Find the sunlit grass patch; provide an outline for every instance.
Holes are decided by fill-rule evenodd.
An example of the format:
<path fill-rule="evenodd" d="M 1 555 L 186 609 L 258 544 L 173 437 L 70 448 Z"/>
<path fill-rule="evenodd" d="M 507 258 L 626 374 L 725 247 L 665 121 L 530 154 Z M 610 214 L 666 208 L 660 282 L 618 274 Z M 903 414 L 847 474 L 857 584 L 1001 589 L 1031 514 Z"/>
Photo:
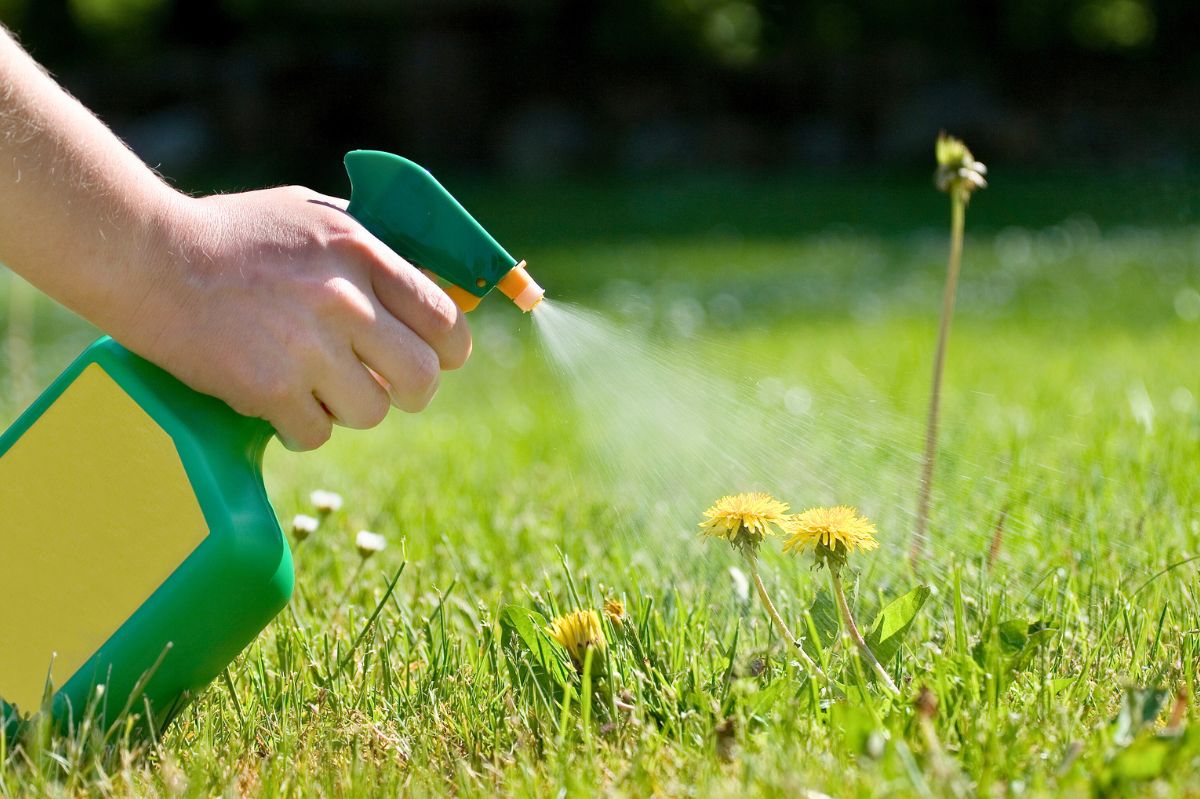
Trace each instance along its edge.
<path fill-rule="evenodd" d="M 728 441 L 765 439 L 762 473 L 812 478 L 767 488 L 797 511 L 851 501 L 876 527 L 877 550 L 851 554 L 840 578 L 863 637 L 900 692 L 892 698 L 842 633 L 829 575 L 764 543 L 756 565 L 779 615 L 837 688 L 824 687 L 762 609 L 739 553 L 697 535 L 702 510 L 723 491 L 756 490 L 756 484 L 701 485 L 711 450 L 610 468 L 577 404 L 522 317 L 486 308 L 473 320 L 477 352 L 421 417 L 395 416 L 376 432 L 339 431 L 328 448 L 307 457 L 272 449 L 265 472 L 284 529 L 300 514 L 320 522 L 296 550 L 297 590 L 292 604 L 158 742 L 49 735 L 1 744 L 0 794 L 496 795 L 649 795 L 976 795 L 1181 794 L 1194 787 L 1196 689 L 1200 483 L 1195 476 L 1200 414 L 1190 291 L 1200 286 L 1195 230 L 1098 227 L 1065 215 L 1051 226 L 972 236 L 945 396 L 945 415 L 924 592 L 905 565 L 944 244 L 943 234 L 712 237 L 613 245 L 547 246 L 537 261 L 565 274 L 586 266 L 601 289 L 574 296 L 674 362 L 702 364 L 710 377 L 735 382 L 744 415 L 715 414 Z M 555 617 L 593 610 L 607 644 L 578 666 L 546 631 Z M 768 456 L 791 448 L 785 432 L 807 419 L 812 470 Z M 387 546 L 364 560 L 354 543 L 360 529 L 386 537 Z M 515 630 L 522 620 L 548 648 L 540 664 Z M 336 492 L 344 501 L 322 517 L 315 489 Z M 601 269 L 625 252 L 620 284 Z M 1007 514 L 997 553 L 990 553 L 1001 509 Z M 652 428 L 636 445 L 651 450 L 663 440 Z M 82 344 L 86 332 L 56 327 L 56 334 Z M 711 413 L 714 400 L 700 391 L 693 406 Z M 641 255 L 655 259 L 659 271 L 638 273 Z"/>

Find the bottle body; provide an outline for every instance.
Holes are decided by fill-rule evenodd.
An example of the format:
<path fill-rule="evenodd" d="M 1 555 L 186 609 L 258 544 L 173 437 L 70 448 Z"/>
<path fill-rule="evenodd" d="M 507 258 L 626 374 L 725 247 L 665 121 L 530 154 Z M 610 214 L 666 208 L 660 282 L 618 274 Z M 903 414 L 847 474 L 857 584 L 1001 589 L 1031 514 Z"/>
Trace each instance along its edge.
<path fill-rule="evenodd" d="M 7 577 L 0 621 L 0 710 L 10 723 L 52 703 L 55 717 L 65 722 L 90 712 L 109 719 L 128 709 L 145 716 L 152 727 L 160 727 L 227 666 L 287 603 L 293 584 L 291 556 L 263 486 L 260 460 L 272 430 L 265 422 L 241 416 L 220 401 L 190 389 L 165 372 L 105 337 L 83 352 L 0 439 L 0 560 Z"/>

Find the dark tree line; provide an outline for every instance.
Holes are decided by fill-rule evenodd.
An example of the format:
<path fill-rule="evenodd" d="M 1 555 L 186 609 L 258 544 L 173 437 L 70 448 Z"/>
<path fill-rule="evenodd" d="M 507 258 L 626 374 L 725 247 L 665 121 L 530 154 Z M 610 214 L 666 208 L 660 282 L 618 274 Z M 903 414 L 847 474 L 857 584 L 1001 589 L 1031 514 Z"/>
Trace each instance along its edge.
<path fill-rule="evenodd" d="M 1200 5 L 1150 0 L 1039 0 L 803 2 L 776 0 L 0 0 L 0 18 L 78 95 L 108 119 L 141 153 L 173 173 L 212 181 L 284 179 L 335 182 L 340 151 L 359 145 L 407 152 L 430 164 L 532 175 L 711 168 L 778 169 L 928 163 L 932 133 L 944 125 L 969 138 L 978 152 L 1035 168 L 1047 165 L 1185 168 L 1196 162 L 1200 139 Z"/>

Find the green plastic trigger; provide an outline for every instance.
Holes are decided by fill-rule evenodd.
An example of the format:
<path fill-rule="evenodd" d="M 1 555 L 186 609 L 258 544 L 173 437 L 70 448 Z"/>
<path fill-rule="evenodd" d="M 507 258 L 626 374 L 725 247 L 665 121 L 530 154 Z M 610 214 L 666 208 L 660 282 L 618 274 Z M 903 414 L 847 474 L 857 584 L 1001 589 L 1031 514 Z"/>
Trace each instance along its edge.
<path fill-rule="evenodd" d="M 475 296 L 483 297 L 516 265 L 516 261 L 495 240 L 426 169 L 400 156 L 379 151 L 355 150 L 346 154 L 344 161 L 352 189 L 348 212 L 368 230 L 406 260 L 431 271 Z"/>

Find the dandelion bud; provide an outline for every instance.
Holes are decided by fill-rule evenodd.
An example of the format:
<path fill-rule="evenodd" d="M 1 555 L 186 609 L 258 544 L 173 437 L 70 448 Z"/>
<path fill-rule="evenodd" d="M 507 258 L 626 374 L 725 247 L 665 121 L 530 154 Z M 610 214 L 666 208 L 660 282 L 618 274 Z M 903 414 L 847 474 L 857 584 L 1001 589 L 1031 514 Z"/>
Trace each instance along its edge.
<path fill-rule="evenodd" d="M 303 514 L 297 514 L 292 521 L 292 534 L 298 542 L 302 542 L 316 532 L 319 526 L 319 520 L 311 516 Z"/>
<path fill-rule="evenodd" d="M 319 516 L 323 518 L 341 509 L 343 503 L 343 499 L 341 495 L 335 492 L 321 489 L 313 491 L 310 495 L 310 501 L 315 508 Z"/>
<path fill-rule="evenodd" d="M 606 616 L 615 627 L 619 628 L 623 626 L 624 621 L 626 614 L 624 603 L 619 599 L 615 598 L 608 598 L 604 604 L 604 611 Z"/>
<path fill-rule="evenodd" d="M 935 153 L 938 166 L 935 176 L 935 184 L 940 191 L 961 195 L 964 200 L 968 199 L 973 191 L 987 187 L 986 177 L 987 169 L 983 163 L 975 160 L 971 152 L 962 141 L 940 132 L 935 147 Z"/>
<path fill-rule="evenodd" d="M 364 530 L 357 533 L 355 541 L 356 548 L 361 557 L 364 561 L 373 555 L 386 549 L 386 539 L 382 535 L 369 531 Z"/>

